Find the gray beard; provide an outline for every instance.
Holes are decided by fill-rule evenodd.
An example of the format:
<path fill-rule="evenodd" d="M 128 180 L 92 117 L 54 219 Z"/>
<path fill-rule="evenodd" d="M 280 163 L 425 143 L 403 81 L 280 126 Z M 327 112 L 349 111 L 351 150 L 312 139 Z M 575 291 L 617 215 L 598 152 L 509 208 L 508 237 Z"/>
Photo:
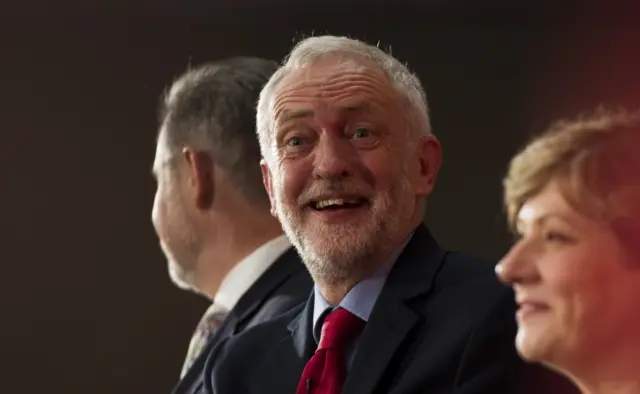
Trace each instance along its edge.
<path fill-rule="evenodd" d="M 286 234 L 298 251 L 304 263 L 315 281 L 330 286 L 338 286 L 343 283 L 352 283 L 373 274 L 390 254 L 394 245 L 394 238 L 408 218 L 400 212 L 392 212 L 388 209 L 380 209 L 378 214 L 372 212 L 372 221 L 335 226 L 335 228 L 327 227 L 311 229 L 306 229 L 313 232 L 311 240 L 303 234 L 303 230 L 296 231 L 291 225 L 294 221 L 291 215 L 286 215 L 278 208 L 279 213 L 285 220 L 281 221 Z M 390 207 L 399 205 L 388 202 Z M 382 221 L 382 217 L 390 219 Z M 358 234 L 362 236 L 353 236 Z"/>
<path fill-rule="evenodd" d="M 276 198 L 276 212 L 286 234 L 299 253 L 304 263 L 315 281 L 332 286 L 361 280 L 374 272 L 392 252 L 394 239 L 406 224 L 412 220 L 414 213 L 409 206 L 413 207 L 414 199 L 409 197 L 410 187 L 407 168 L 407 164 L 403 162 L 398 169 L 398 180 L 387 195 L 382 197 L 377 206 L 371 206 L 371 220 L 341 225 L 303 229 L 302 213 L 285 210 L 282 198 Z M 305 236 L 305 232 L 310 232 L 311 237 Z"/>

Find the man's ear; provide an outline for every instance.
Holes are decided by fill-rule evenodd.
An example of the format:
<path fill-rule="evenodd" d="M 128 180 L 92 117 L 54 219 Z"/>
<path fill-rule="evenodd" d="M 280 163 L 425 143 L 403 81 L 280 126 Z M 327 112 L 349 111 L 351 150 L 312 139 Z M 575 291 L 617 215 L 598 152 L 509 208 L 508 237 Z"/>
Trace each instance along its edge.
<path fill-rule="evenodd" d="M 271 207 L 270 211 L 273 216 L 277 218 L 277 214 L 275 208 L 275 202 L 273 188 L 273 182 L 271 173 L 266 162 L 264 158 L 260 160 L 260 165 L 262 173 L 263 182 L 269 197 Z"/>
<path fill-rule="evenodd" d="M 189 147 L 185 147 L 182 151 L 183 157 L 188 166 L 190 185 L 194 191 L 195 202 L 197 207 L 202 210 L 209 209 L 213 203 L 214 195 L 214 174 L 213 161 L 211 157 L 208 153 L 201 151 L 197 151 Z"/>
<path fill-rule="evenodd" d="M 440 143 L 436 137 L 432 135 L 420 138 L 418 150 L 419 165 L 417 189 L 418 195 L 421 197 L 427 197 L 433 192 L 442 161 L 442 152 Z"/>

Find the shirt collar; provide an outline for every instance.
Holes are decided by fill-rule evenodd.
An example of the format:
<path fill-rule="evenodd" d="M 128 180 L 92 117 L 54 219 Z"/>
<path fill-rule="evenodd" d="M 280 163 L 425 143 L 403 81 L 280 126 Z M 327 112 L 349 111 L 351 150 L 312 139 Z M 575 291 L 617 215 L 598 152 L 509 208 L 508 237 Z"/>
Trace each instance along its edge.
<path fill-rule="evenodd" d="M 400 255 L 413 235 L 412 232 L 402 245 L 392 256 L 389 262 L 369 277 L 362 280 L 355 285 L 345 296 L 338 306 L 347 310 L 367 322 L 379 295 L 386 281 L 388 275 Z M 335 309 L 322 295 L 318 287 L 314 286 L 313 334 L 318 344 L 323 320 L 327 313 Z"/>
<path fill-rule="evenodd" d="M 284 234 L 265 243 L 256 249 L 232 268 L 223 280 L 214 298 L 214 304 L 218 305 L 230 311 L 244 294 L 258 279 L 291 245 L 289 241 Z"/>

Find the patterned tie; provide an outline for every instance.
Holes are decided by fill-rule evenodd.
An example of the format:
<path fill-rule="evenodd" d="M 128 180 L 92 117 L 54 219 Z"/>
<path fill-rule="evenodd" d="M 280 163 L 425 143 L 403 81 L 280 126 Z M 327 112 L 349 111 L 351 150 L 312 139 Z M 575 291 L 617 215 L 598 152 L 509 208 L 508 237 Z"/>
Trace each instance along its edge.
<path fill-rule="evenodd" d="M 364 328 L 365 322 L 350 312 L 342 308 L 338 308 L 329 314 L 325 319 L 322 327 L 319 345 L 315 353 L 305 366 L 297 389 L 296 394 L 340 394 L 347 375 L 346 360 L 346 349 L 349 344 Z"/>
<path fill-rule="evenodd" d="M 228 311 L 224 308 L 213 303 L 207 310 L 201 319 L 192 336 L 180 377 L 184 377 L 190 367 L 200 354 L 212 336 L 220 327 L 228 314 Z"/>

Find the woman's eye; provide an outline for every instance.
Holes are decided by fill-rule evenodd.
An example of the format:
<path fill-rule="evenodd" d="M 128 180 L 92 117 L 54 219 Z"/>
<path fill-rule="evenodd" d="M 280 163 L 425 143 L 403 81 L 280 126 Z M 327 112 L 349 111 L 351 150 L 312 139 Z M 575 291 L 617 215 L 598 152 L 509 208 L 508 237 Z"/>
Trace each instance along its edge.
<path fill-rule="evenodd" d="M 553 242 L 568 243 L 573 242 L 573 239 L 563 234 L 558 232 L 551 231 L 546 233 L 545 233 L 544 237 L 546 241 Z"/>

